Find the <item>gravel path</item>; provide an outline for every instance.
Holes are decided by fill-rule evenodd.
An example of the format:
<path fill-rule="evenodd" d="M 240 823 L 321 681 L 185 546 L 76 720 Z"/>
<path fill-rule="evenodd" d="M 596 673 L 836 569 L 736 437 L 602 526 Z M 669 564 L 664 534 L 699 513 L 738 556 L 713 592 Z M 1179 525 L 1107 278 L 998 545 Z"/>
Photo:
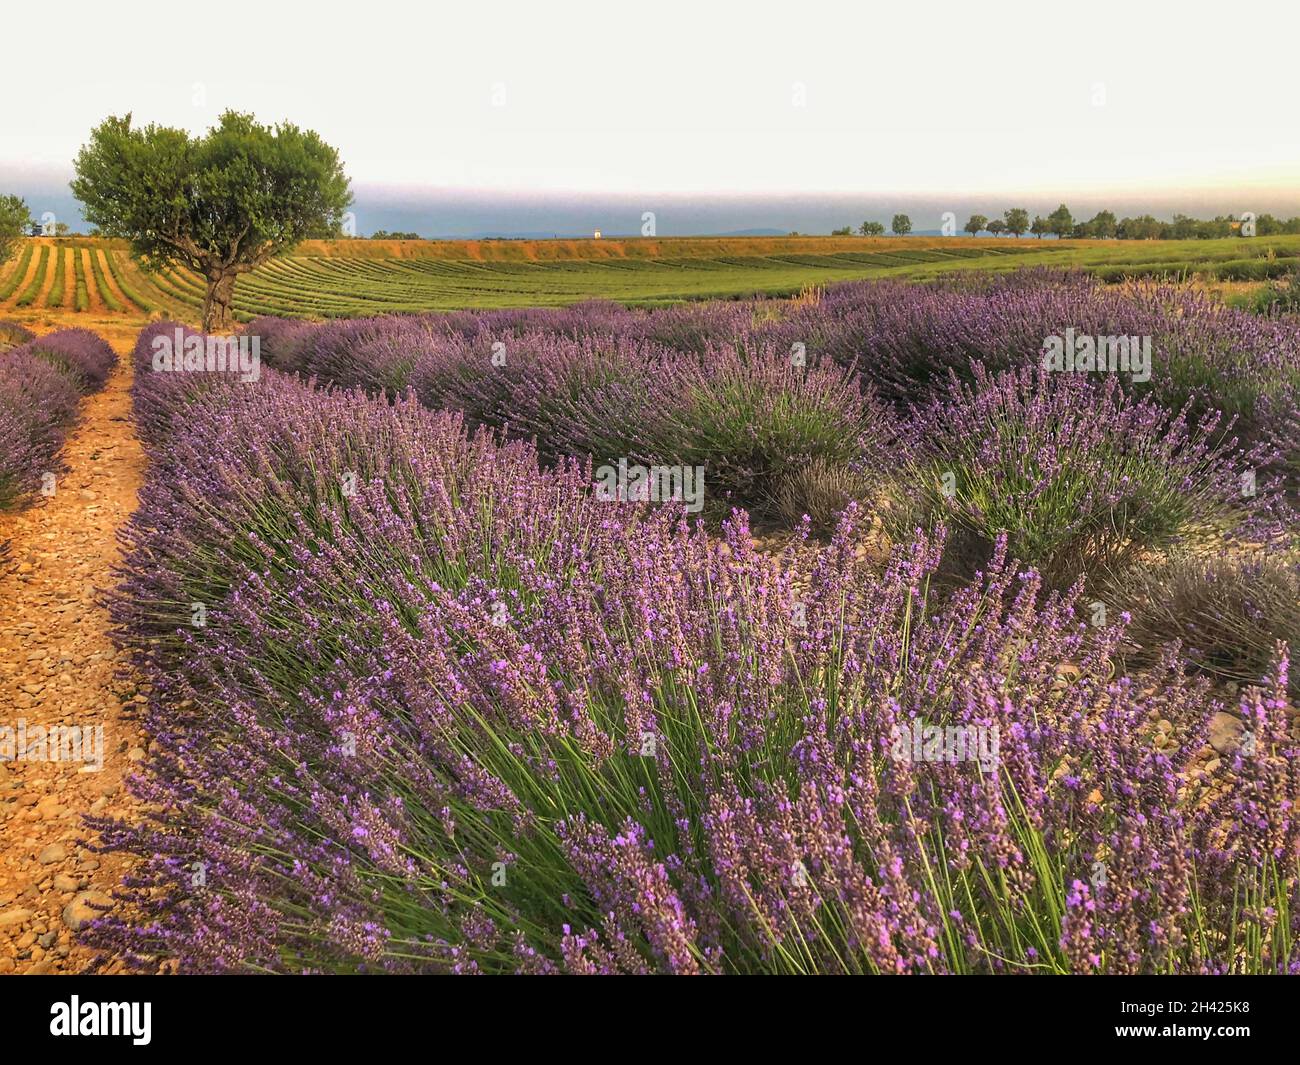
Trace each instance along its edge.
<path fill-rule="evenodd" d="M 83 401 L 80 418 L 66 445 L 54 495 L 17 514 L 0 514 L 0 541 L 11 540 L 8 556 L 0 562 L 0 974 L 80 972 L 92 953 L 74 943 L 72 932 L 98 913 L 93 904 L 107 904 L 124 871 L 120 856 L 101 858 L 82 847 L 84 813 L 129 813 L 131 801 L 122 781 L 133 761 L 143 757 L 135 711 L 143 699 L 121 675 L 119 657 L 108 634 L 108 614 L 96 601 L 119 557 L 116 533 L 134 510 L 145 459 L 130 423 L 130 369 L 125 357 L 104 390 Z M 114 345 L 124 354 L 130 342 L 124 337 Z"/>

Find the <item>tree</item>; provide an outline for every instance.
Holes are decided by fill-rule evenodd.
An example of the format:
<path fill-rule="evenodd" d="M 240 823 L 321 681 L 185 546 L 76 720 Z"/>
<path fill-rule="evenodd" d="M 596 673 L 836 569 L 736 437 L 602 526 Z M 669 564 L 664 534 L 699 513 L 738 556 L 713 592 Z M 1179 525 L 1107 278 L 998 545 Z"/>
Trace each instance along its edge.
<path fill-rule="evenodd" d="M 1018 208 L 1005 211 L 1005 229 L 1019 239 L 1030 227 L 1029 215 L 1027 210 Z"/>
<path fill-rule="evenodd" d="M 191 137 L 186 131 L 153 125 L 133 129 L 131 115 L 109 118 L 96 128 L 77 156 L 72 191 L 85 206 L 85 217 L 107 236 L 127 239 L 133 256 L 149 271 L 181 264 L 203 276 L 206 284 L 202 328 L 209 333 L 232 328 L 231 308 L 237 279 L 316 232 L 336 230 L 352 197 L 337 151 L 315 134 L 287 123 L 271 127 L 258 124 L 252 116 L 230 111 L 203 137 Z"/>
<path fill-rule="evenodd" d="M 1170 224 L 1161 222 L 1149 214 L 1133 218 L 1124 218 L 1117 225 L 1117 236 L 1121 239 L 1155 239 L 1164 236 Z"/>
<path fill-rule="evenodd" d="M 1035 216 L 1029 231 L 1039 239 L 1046 233 L 1051 232 L 1048 222 L 1041 216 Z"/>
<path fill-rule="evenodd" d="M 851 236 L 853 232 L 852 227 L 848 225 L 839 228 L 833 229 L 830 234 L 832 236 Z"/>
<path fill-rule="evenodd" d="M 1118 232 L 1118 223 L 1113 212 L 1105 210 L 1096 214 L 1087 224 L 1087 235 L 1094 238 L 1103 239 L 1114 239 Z"/>
<path fill-rule="evenodd" d="M 1280 234 L 1283 230 L 1283 223 L 1269 213 L 1261 213 L 1256 220 L 1256 234 L 1259 236 L 1270 236 Z"/>
<path fill-rule="evenodd" d="M 979 214 L 973 214 L 963 228 L 968 233 L 972 236 L 976 236 L 981 231 L 985 229 L 988 221 L 987 217 Z"/>
<path fill-rule="evenodd" d="M 864 221 L 859 228 L 859 232 L 863 237 L 876 236 L 882 236 L 885 232 L 885 227 L 883 223 L 871 221 Z"/>
<path fill-rule="evenodd" d="M 1002 232 L 1006 231 L 1007 227 L 1006 222 L 1000 218 L 996 218 L 991 220 L 987 223 L 986 228 L 994 237 L 1000 236 Z"/>
<path fill-rule="evenodd" d="M 1074 220 L 1066 205 L 1062 204 L 1048 216 L 1048 231 L 1055 234 L 1062 240 L 1073 232 Z"/>
<path fill-rule="evenodd" d="M 900 236 L 910 234 L 912 227 L 911 219 L 905 214 L 897 214 L 893 216 L 891 227 L 893 233 Z"/>
<path fill-rule="evenodd" d="M 24 231 L 31 225 L 30 212 L 24 200 L 17 196 L 5 195 L 0 197 L 0 267 L 12 257 L 20 239 L 24 236 Z"/>
<path fill-rule="evenodd" d="M 1194 239 L 1197 235 L 1198 224 L 1196 219 L 1185 215 L 1176 213 L 1173 217 L 1172 234 L 1173 239 Z"/>

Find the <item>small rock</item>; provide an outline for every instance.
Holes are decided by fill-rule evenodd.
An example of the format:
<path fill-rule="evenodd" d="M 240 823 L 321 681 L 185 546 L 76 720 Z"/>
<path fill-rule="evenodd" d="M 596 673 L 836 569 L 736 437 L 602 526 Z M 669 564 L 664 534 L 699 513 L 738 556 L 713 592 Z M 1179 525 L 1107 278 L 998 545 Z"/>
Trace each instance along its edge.
<path fill-rule="evenodd" d="M 14 927 L 25 923 L 32 917 L 32 910 L 19 907 L 11 909 L 0 913 L 0 928 Z"/>
<path fill-rule="evenodd" d="M 73 931 L 79 931 L 88 924 L 104 914 L 104 907 L 111 906 L 113 899 L 101 891 L 89 890 L 80 893 L 63 910 L 62 917 L 65 924 Z"/>
<path fill-rule="evenodd" d="M 48 846 L 43 849 L 38 856 L 38 862 L 43 865 L 48 865 L 63 861 L 67 856 L 67 850 L 62 844 L 56 843 Z"/>
<path fill-rule="evenodd" d="M 1240 736 L 1244 729 L 1244 722 L 1234 714 L 1218 711 L 1210 722 L 1209 739 L 1211 747 L 1221 755 L 1231 754 L 1240 743 Z"/>

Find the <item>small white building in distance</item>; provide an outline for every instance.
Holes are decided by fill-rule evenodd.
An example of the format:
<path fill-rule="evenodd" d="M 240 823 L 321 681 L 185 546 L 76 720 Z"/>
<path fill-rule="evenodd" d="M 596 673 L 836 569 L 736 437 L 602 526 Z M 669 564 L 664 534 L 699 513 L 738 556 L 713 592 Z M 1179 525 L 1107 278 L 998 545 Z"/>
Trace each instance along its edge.
<path fill-rule="evenodd" d="M 596 229 L 594 232 L 594 239 L 601 239 L 602 234 L 600 230 Z"/>

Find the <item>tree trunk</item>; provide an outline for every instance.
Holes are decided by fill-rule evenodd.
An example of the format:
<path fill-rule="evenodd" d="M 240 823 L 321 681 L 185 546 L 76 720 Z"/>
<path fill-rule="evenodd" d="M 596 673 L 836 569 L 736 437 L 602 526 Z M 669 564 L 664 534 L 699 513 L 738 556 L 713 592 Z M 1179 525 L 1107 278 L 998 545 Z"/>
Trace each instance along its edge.
<path fill-rule="evenodd" d="M 225 272 L 215 271 L 207 276 L 207 289 L 203 309 L 202 331 L 206 333 L 213 334 L 231 333 L 234 328 L 232 306 L 237 274 L 232 271 Z"/>

